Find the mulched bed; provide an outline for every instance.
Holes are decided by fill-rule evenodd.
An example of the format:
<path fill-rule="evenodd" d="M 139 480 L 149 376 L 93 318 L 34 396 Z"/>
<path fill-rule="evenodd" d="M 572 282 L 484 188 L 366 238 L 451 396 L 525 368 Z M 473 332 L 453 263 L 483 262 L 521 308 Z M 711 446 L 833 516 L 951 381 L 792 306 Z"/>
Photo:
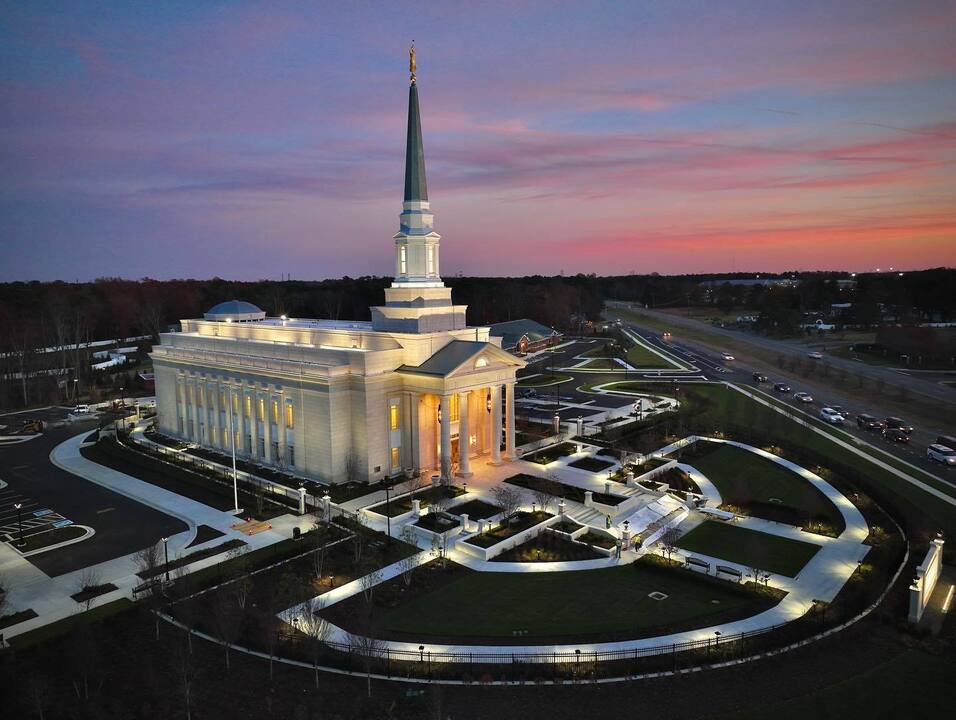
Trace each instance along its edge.
<path fill-rule="evenodd" d="M 486 519 L 502 512 L 502 508 L 496 505 L 479 500 L 472 500 L 450 508 L 447 512 L 454 515 L 460 516 L 464 514 L 468 515 L 469 519 L 474 520 Z"/>
<path fill-rule="evenodd" d="M 606 556 L 587 547 L 546 531 L 525 542 L 494 557 L 492 562 L 541 562 L 576 561 L 605 558 Z"/>
<path fill-rule="evenodd" d="M 232 549 L 245 546 L 247 542 L 237 539 L 233 539 L 218 545 L 193 552 L 176 559 L 170 561 L 168 567 L 165 565 L 164 558 L 160 557 L 160 565 L 151 572 L 138 572 L 137 575 L 144 580 L 161 575 L 165 573 L 167 569 L 171 571 L 175 569 L 189 564 L 205 558 L 210 557 L 224 553 Z"/>
<path fill-rule="evenodd" d="M 2 629 L 19 623 L 37 617 L 37 613 L 31 609 L 0 616 L 0 629 Z"/>
<path fill-rule="evenodd" d="M 581 542 L 607 549 L 612 549 L 616 547 L 616 541 L 611 537 L 591 531 L 589 531 L 577 539 Z"/>
<path fill-rule="evenodd" d="M 595 457 L 585 457 L 567 464 L 571 467 L 591 472 L 600 472 L 613 466 L 615 463 L 611 461 L 601 460 Z"/>
<path fill-rule="evenodd" d="M 101 585 L 86 587 L 81 591 L 70 596 L 78 603 L 83 603 L 96 597 L 113 591 L 118 588 L 112 583 L 101 584 Z"/>
<path fill-rule="evenodd" d="M 533 490 L 542 490 L 556 497 L 563 498 L 581 503 L 585 502 L 585 490 L 580 488 L 545 478 L 541 478 L 523 473 L 506 478 L 504 482 Z M 607 505 L 616 506 L 627 498 L 594 491 L 592 491 L 592 500 Z"/>
<path fill-rule="evenodd" d="M 388 503 L 381 503 L 368 510 L 384 516 L 394 517 L 411 511 L 413 507 L 412 501 L 416 499 L 420 500 L 420 507 L 425 508 L 436 502 L 453 498 L 464 494 L 465 490 L 459 487 L 450 485 L 439 485 L 425 488 L 414 493 L 392 500 Z"/>
<path fill-rule="evenodd" d="M 550 513 L 539 511 L 532 513 L 521 511 L 511 517 L 509 522 L 494 529 L 468 539 L 464 542 L 484 548 L 490 547 L 554 516 Z"/>
<path fill-rule="evenodd" d="M 558 459 L 575 453 L 577 449 L 577 444 L 567 442 L 539 450 L 524 456 L 521 459 L 540 464 L 547 464 L 553 462 Z"/>
<path fill-rule="evenodd" d="M 569 519 L 566 518 L 553 525 L 549 526 L 552 530 L 569 534 L 576 531 L 582 527 L 582 525 Z"/>
<path fill-rule="evenodd" d="M 436 533 L 443 533 L 458 527 L 461 524 L 459 520 L 444 513 L 429 513 L 420 517 L 418 521 L 414 523 L 414 525 Z"/>

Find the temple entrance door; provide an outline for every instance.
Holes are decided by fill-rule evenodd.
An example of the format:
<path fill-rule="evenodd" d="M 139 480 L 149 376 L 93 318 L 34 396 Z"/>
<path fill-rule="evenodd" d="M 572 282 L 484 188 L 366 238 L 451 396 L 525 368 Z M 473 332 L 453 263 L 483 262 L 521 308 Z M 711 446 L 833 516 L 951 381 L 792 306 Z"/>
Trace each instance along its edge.
<path fill-rule="evenodd" d="M 453 435 L 451 440 L 452 446 L 452 462 L 453 466 L 457 466 L 460 460 L 459 449 L 459 435 Z"/>

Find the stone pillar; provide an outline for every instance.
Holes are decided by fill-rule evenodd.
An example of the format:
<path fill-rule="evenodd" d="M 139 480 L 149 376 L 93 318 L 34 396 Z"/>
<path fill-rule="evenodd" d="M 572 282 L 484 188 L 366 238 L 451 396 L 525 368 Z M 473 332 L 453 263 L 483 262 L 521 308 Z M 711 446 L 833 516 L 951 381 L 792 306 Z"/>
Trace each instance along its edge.
<path fill-rule="evenodd" d="M 192 386 L 193 391 L 192 394 L 193 434 L 192 439 L 201 445 L 203 442 L 199 417 L 198 405 L 199 397 L 199 391 L 198 384 L 194 383 Z"/>
<path fill-rule="evenodd" d="M 458 475 L 465 478 L 471 477 L 473 474 L 470 470 L 470 433 L 469 410 L 468 406 L 470 395 L 470 391 L 465 391 L 460 394 L 459 399 L 460 412 L 459 429 L 459 471 Z"/>
<path fill-rule="evenodd" d="M 498 465 L 502 464 L 500 447 L 502 414 L 501 399 L 501 390 L 499 385 L 495 385 L 491 387 L 492 400 L 491 421 L 491 465 Z"/>
<path fill-rule="evenodd" d="M 468 514 L 461 514 L 461 525 L 463 533 L 467 533 L 468 529 L 469 519 Z"/>
<path fill-rule="evenodd" d="M 477 530 L 477 534 L 481 534 L 485 532 L 487 521 L 484 519 L 479 519 L 477 522 L 478 525 Z"/>
<path fill-rule="evenodd" d="M 248 431 L 248 422 L 245 416 L 245 387 L 240 383 L 236 389 L 236 393 L 238 397 L 238 406 L 236 428 L 239 434 L 239 442 L 236 448 L 236 453 L 242 455 L 245 451 L 245 438 Z"/>
<path fill-rule="evenodd" d="M 299 515 L 305 514 L 306 511 L 305 502 L 306 491 L 304 487 L 300 487 L 298 490 L 299 494 Z"/>
<path fill-rule="evenodd" d="M 179 406 L 180 417 L 182 424 L 182 437 L 188 437 L 188 386 L 184 383 L 180 383 L 181 397 L 181 402 Z"/>
<path fill-rule="evenodd" d="M 220 423 L 219 404 L 220 398 L 218 381 L 214 386 L 213 394 L 214 402 L 210 403 L 213 419 L 211 425 L 213 441 L 211 444 L 217 447 L 222 447 L 222 435 L 220 431 Z M 207 407 L 207 414 L 209 409 Z"/>
<path fill-rule="evenodd" d="M 584 506 L 588 507 L 592 506 L 593 502 L 593 495 L 592 491 L 585 491 L 584 496 Z"/>
<path fill-rule="evenodd" d="M 332 518 L 331 511 L 331 504 L 332 504 L 330 495 L 326 494 L 322 497 L 323 507 L 323 514 L 326 522 L 330 522 Z"/>
<path fill-rule="evenodd" d="M 274 464 L 277 459 L 272 457 L 272 406 L 273 398 L 271 393 L 265 396 L 264 401 L 263 434 L 264 432 L 264 458 L 267 463 Z"/>
<path fill-rule="evenodd" d="M 449 479 L 451 467 L 451 430 L 450 395 L 442 395 L 440 400 L 441 416 L 441 454 L 440 471 L 442 479 Z"/>
<path fill-rule="evenodd" d="M 286 406 L 285 399 L 281 392 L 278 399 L 279 405 L 279 415 L 277 424 L 279 435 L 279 458 L 283 459 L 283 466 L 288 468 L 289 464 L 287 445 Z"/>
<path fill-rule="evenodd" d="M 413 515 L 417 517 L 421 515 L 420 499 L 412 499 L 412 511 Z"/>
<path fill-rule="evenodd" d="M 515 386 L 514 381 L 506 384 L 507 397 L 506 398 L 506 419 L 507 423 L 506 438 L 506 452 L 509 459 L 513 461 L 517 458 L 515 450 L 516 435 L 515 422 L 515 408 L 514 404 Z"/>
<path fill-rule="evenodd" d="M 564 516 L 566 511 L 566 504 L 564 499 L 560 499 L 558 505 L 558 512 L 559 516 Z"/>
<path fill-rule="evenodd" d="M 250 456 L 259 459 L 258 450 L 258 399 L 257 394 L 254 389 L 250 394 L 251 400 L 251 411 L 249 419 L 249 427 L 251 439 L 251 449 Z"/>
<path fill-rule="evenodd" d="M 412 468 L 416 470 L 420 470 L 422 466 L 421 459 L 421 449 L 419 421 L 419 405 L 421 400 L 419 392 L 411 392 L 409 395 L 409 416 L 410 418 L 407 435 L 410 452 L 409 460 Z"/>

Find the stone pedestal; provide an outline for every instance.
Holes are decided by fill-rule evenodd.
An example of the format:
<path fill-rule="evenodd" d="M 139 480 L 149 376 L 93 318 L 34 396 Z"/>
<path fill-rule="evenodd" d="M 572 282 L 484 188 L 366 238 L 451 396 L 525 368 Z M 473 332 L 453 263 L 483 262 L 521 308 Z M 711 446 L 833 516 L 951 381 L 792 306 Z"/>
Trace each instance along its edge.
<path fill-rule="evenodd" d="M 299 515 L 305 514 L 306 510 L 305 503 L 306 492 L 305 488 L 298 488 L 299 496 Z"/>
<path fill-rule="evenodd" d="M 487 521 L 484 519 L 480 519 L 476 522 L 478 523 L 478 527 L 477 531 L 479 535 L 485 532 L 486 526 Z"/>
<path fill-rule="evenodd" d="M 421 515 L 421 511 L 420 502 L 422 502 L 418 499 L 412 499 L 412 509 L 413 515 L 417 517 Z"/>
<path fill-rule="evenodd" d="M 325 494 L 322 498 L 323 508 L 323 515 L 326 522 L 331 522 L 331 498 L 329 494 Z"/>
<path fill-rule="evenodd" d="M 561 499 L 558 504 L 558 514 L 561 516 L 565 516 L 566 506 L 565 500 Z"/>
<path fill-rule="evenodd" d="M 625 473 L 625 485 L 632 487 L 636 484 L 635 481 L 635 476 L 632 470 L 628 469 Z"/>
<path fill-rule="evenodd" d="M 593 495 L 592 491 L 585 491 L 584 496 L 584 506 L 588 507 L 592 506 L 593 502 Z"/>
<path fill-rule="evenodd" d="M 469 519 L 468 514 L 463 514 L 459 517 L 461 517 L 461 525 L 463 533 L 468 531 Z"/>
<path fill-rule="evenodd" d="M 605 493 L 609 495 L 611 494 L 611 491 L 612 481 L 606 481 L 605 484 Z"/>

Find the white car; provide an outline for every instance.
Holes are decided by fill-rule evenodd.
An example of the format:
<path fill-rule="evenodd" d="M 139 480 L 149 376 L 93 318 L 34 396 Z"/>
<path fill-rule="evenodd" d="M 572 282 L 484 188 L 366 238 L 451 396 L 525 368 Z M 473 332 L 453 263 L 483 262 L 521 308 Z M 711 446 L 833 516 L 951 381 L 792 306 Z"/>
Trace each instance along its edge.
<path fill-rule="evenodd" d="M 721 354 L 722 359 L 725 361 L 734 361 L 735 357 L 734 356 L 726 352 Z"/>
<path fill-rule="evenodd" d="M 92 412 L 92 410 L 89 405 L 83 404 L 75 406 L 71 414 L 77 415 L 84 414 L 88 414 Z"/>
<path fill-rule="evenodd" d="M 815 351 L 813 352 L 808 353 L 808 358 L 818 360 L 823 358 L 823 357 L 822 353 Z"/>
<path fill-rule="evenodd" d="M 845 418 L 839 412 L 829 407 L 826 407 L 821 409 L 819 416 L 822 420 L 832 424 L 843 424 Z"/>
<path fill-rule="evenodd" d="M 927 452 L 927 458 L 948 465 L 956 465 L 956 451 L 946 446 L 936 444 L 928 445 Z"/>
<path fill-rule="evenodd" d="M 812 396 L 805 392 L 798 392 L 793 395 L 794 399 L 804 403 L 812 403 L 813 401 Z"/>

